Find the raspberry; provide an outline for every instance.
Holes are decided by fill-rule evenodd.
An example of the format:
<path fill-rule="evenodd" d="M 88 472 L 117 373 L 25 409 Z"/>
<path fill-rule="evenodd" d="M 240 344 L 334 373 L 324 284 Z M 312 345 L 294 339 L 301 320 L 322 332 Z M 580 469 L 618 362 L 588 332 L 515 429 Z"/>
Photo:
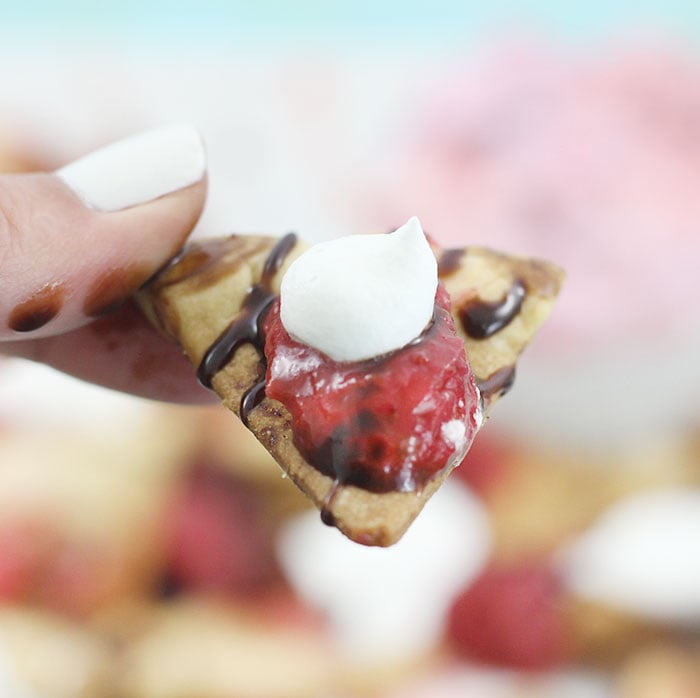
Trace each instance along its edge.
<path fill-rule="evenodd" d="M 561 606 L 562 590 L 560 581 L 551 567 L 539 561 L 527 561 L 509 566 L 493 566 L 488 569 L 454 601 L 449 613 L 447 632 L 449 643 L 458 654 L 485 662 L 532 670 L 548 669 L 562 664 L 570 655 L 570 639 Z"/>
<path fill-rule="evenodd" d="M 44 546 L 39 531 L 28 526 L 20 525 L 5 524 L 0 533 L 0 600 L 21 600 L 29 595 L 42 560 L 45 556 Z"/>
<path fill-rule="evenodd" d="M 505 476 L 508 467 L 509 451 L 508 446 L 504 446 L 502 438 L 490 437 L 489 426 L 485 426 L 482 430 L 459 467 L 455 469 L 454 475 L 463 481 L 478 495 L 487 496 L 497 484 Z"/>
<path fill-rule="evenodd" d="M 266 320 L 267 396 L 283 403 L 292 416 L 296 446 L 310 464 L 342 484 L 350 484 L 376 492 L 417 490 L 444 469 L 463 457 L 476 432 L 477 392 L 462 340 L 457 336 L 449 309 L 450 303 L 448 292 L 440 285 L 437 295 L 434 321 L 419 339 L 390 354 L 360 362 L 336 362 L 315 349 L 295 341 L 288 335 L 281 322 L 278 303 L 272 306 Z"/>
<path fill-rule="evenodd" d="M 166 554 L 168 571 L 176 587 L 225 594 L 246 593 L 256 590 L 274 576 L 275 568 L 271 546 L 255 491 L 227 474 L 213 467 L 199 465 L 190 473 L 178 495 L 173 500 L 166 515 Z"/>

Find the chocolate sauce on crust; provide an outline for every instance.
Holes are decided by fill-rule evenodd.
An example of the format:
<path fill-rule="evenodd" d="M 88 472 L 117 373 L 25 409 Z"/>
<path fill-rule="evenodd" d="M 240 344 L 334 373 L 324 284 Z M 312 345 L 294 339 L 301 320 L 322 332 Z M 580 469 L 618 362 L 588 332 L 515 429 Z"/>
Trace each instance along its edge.
<path fill-rule="evenodd" d="M 443 251 L 438 261 L 438 274 L 440 278 L 444 277 L 456 272 L 460 267 L 462 258 L 465 253 L 465 248 L 452 248 Z"/>
<path fill-rule="evenodd" d="M 246 236 L 232 235 L 230 236 L 197 242 L 184 249 L 165 265 L 156 275 L 155 286 L 160 289 L 186 281 L 193 288 L 199 290 L 207 288 L 215 284 L 222 278 L 234 272 L 251 257 L 260 253 L 268 245 L 264 240 L 252 245 Z"/>
<path fill-rule="evenodd" d="M 263 377 L 259 380 L 243 394 L 240 402 L 239 411 L 240 419 L 247 428 L 249 425 L 249 416 L 252 410 L 262 401 L 265 396 L 265 377 L 263 373 Z"/>
<path fill-rule="evenodd" d="M 505 366 L 484 379 L 477 379 L 476 383 L 481 395 L 482 403 L 485 406 L 496 397 L 500 397 L 506 394 L 512 388 L 515 378 L 515 366 Z"/>
<path fill-rule="evenodd" d="M 271 287 L 273 279 L 297 241 L 296 235 L 290 232 L 277 242 L 266 259 L 260 281 L 251 287 L 244 301 L 239 315 L 220 335 L 204 355 L 197 372 L 198 380 L 206 387 L 211 388 L 213 378 L 231 359 L 238 348 L 244 344 L 251 343 L 262 353 L 264 341 L 262 333 L 262 323 L 266 313 L 276 296 Z M 261 389 L 258 383 L 242 397 L 241 407 L 246 410 L 240 414 L 245 422 L 249 410 L 262 399 Z M 252 401 L 247 393 L 256 394 L 256 399 Z"/>
<path fill-rule="evenodd" d="M 507 326 L 519 313 L 526 294 L 526 287 L 522 280 L 517 279 L 508 291 L 501 299 L 491 302 L 474 299 L 467 302 L 458 312 L 463 329 L 468 336 L 474 339 L 486 339 Z"/>

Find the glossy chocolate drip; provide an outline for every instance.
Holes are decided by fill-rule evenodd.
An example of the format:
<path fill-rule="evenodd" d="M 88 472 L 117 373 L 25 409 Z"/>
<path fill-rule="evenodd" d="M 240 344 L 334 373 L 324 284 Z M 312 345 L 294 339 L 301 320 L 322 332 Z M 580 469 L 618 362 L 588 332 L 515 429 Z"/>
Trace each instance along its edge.
<path fill-rule="evenodd" d="M 59 283 L 52 283 L 44 286 L 25 301 L 16 306 L 12 311 L 8 320 L 8 327 L 15 332 L 32 332 L 42 327 L 55 317 L 62 310 L 65 295 L 63 286 Z"/>
<path fill-rule="evenodd" d="M 443 251 L 438 262 L 438 274 L 441 278 L 449 275 L 457 271 L 460 266 L 462 258 L 465 252 L 464 248 L 456 248 L 452 249 L 448 249 Z"/>
<path fill-rule="evenodd" d="M 244 344 L 251 343 L 262 353 L 264 340 L 261 326 L 266 313 L 276 296 L 271 287 L 274 276 L 278 272 L 287 256 L 296 243 L 296 235 L 290 232 L 277 242 L 266 259 L 260 281 L 250 289 L 244 301 L 239 315 L 221 334 L 204 355 L 198 369 L 198 380 L 206 387 L 211 388 L 213 378 L 231 359 L 238 348 Z M 242 399 L 241 406 L 245 404 L 247 409 L 252 409 L 247 392 Z M 257 394 L 261 391 L 257 383 L 248 392 Z M 259 395 L 258 402 L 263 397 Z"/>
<path fill-rule="evenodd" d="M 234 273 L 250 259 L 264 251 L 269 243 L 265 239 L 257 240 L 241 235 L 233 235 L 226 237 L 194 242 L 171 259 L 154 277 L 154 285 L 159 289 L 186 282 L 191 289 L 202 290 L 216 284 L 223 278 Z"/>
<path fill-rule="evenodd" d="M 262 400 L 265 396 L 265 378 L 263 377 L 244 393 L 241 400 L 239 412 L 241 420 L 247 428 L 249 425 L 248 418 L 251 412 Z"/>
<path fill-rule="evenodd" d="M 147 280 L 152 271 L 150 267 L 134 264 L 121 268 L 113 269 L 104 273 L 95 280 L 89 288 L 83 302 L 83 312 L 87 317 L 96 318 L 111 313 L 123 304 L 129 296 Z"/>
<path fill-rule="evenodd" d="M 366 410 L 361 410 L 355 415 L 348 415 L 347 422 L 337 427 L 332 434 L 316 453 L 308 453 L 307 458 L 312 465 L 334 479 L 335 486 L 330 492 L 324 504 L 324 509 L 329 509 L 338 486 L 350 484 L 374 491 L 386 491 L 397 489 L 394 480 L 381 472 L 380 466 L 384 452 L 383 438 L 379 435 L 366 451 L 358 442 L 358 437 L 364 437 L 377 432 L 378 422 L 374 414 Z"/>
<path fill-rule="evenodd" d="M 335 479 L 328 493 L 325 498 L 320 511 L 320 517 L 322 522 L 326 525 L 332 527 L 336 525 L 335 515 L 332 512 L 332 506 L 341 486 L 341 482 L 337 479 Z"/>
<path fill-rule="evenodd" d="M 479 390 L 481 395 L 482 404 L 486 405 L 495 397 L 504 395 L 512 388 L 515 378 L 515 366 L 506 366 L 493 373 L 485 379 L 476 381 Z"/>
<path fill-rule="evenodd" d="M 374 413 L 363 408 L 355 414 L 348 414 L 346 420 L 335 428 L 332 433 L 319 448 L 312 450 L 306 448 L 295 440 L 295 444 L 307 461 L 319 471 L 333 479 L 334 484 L 324 502 L 321 511 L 321 519 L 329 525 L 333 525 L 332 505 L 339 488 L 349 484 L 371 492 L 412 491 L 425 483 L 414 481 L 415 473 L 402 474 L 402 480 L 395 475 L 384 471 L 381 466 L 385 458 L 386 440 L 380 429 L 380 422 Z M 369 374 L 384 371 L 384 365 L 396 352 L 420 345 L 427 341 L 432 341 L 439 328 L 440 317 L 444 323 L 449 312 L 436 306 L 431 321 L 421 334 L 401 349 L 361 362 Z M 373 391 L 377 388 L 370 384 L 362 390 Z"/>
<path fill-rule="evenodd" d="M 459 316 L 463 329 L 468 336 L 474 339 L 483 339 L 488 338 L 508 325 L 519 313 L 526 294 L 526 286 L 519 278 L 513 284 L 506 294 L 496 302 L 488 302 L 477 299 L 471 300 L 459 310 Z"/>
<path fill-rule="evenodd" d="M 270 291 L 270 286 L 276 273 L 279 271 L 286 258 L 297 242 L 297 236 L 293 233 L 288 233 L 277 242 L 268 256 L 265 262 L 261 279 L 258 285 L 265 287 Z"/>

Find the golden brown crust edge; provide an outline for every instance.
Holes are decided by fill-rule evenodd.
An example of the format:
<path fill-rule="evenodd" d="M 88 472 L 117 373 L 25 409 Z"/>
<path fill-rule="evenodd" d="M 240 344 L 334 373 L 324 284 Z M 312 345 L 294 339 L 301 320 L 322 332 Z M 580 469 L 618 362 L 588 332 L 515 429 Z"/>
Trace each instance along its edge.
<path fill-rule="evenodd" d="M 137 300 L 152 323 L 180 343 L 196 368 L 204 354 L 239 311 L 251 286 L 259 281 L 265 261 L 278 239 L 259 236 L 232 236 L 215 241 L 196 243 L 139 293 Z M 290 415 L 281 403 L 265 398 L 248 416 L 248 427 L 273 456 L 290 478 L 347 537 L 363 545 L 389 546 L 399 540 L 428 500 L 440 486 L 452 468 L 446 469 L 419 492 L 375 493 L 352 486 L 335 487 L 334 481 L 309 464 L 295 447 Z M 506 327 L 487 339 L 474 340 L 461 331 L 477 381 L 483 381 L 498 371 L 510 368 L 550 311 L 564 274 L 555 266 L 546 262 L 505 255 L 483 248 L 467 248 L 454 268 L 442 279 L 455 302 L 474 297 L 487 301 L 498 300 L 516 279 L 521 279 L 527 290 L 520 312 Z M 246 344 L 237 351 L 230 362 L 213 378 L 212 385 L 226 407 L 239 416 L 242 396 L 264 375 L 264 361 L 252 345 Z M 272 287 L 276 292 L 285 269 L 306 247 L 298 242 L 273 280 Z M 489 411 L 500 395 L 496 394 L 485 405 L 485 412 Z"/>

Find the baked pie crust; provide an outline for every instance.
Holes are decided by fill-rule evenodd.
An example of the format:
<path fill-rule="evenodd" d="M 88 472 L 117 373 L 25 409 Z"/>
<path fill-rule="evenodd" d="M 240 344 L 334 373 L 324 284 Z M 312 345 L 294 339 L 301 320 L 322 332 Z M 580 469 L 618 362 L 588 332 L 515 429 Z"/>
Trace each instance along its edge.
<path fill-rule="evenodd" d="M 282 239 L 255 235 L 234 235 L 223 238 L 193 242 L 137 294 L 137 301 L 152 324 L 179 343 L 194 366 L 198 367 L 227 408 L 238 415 L 277 461 L 291 480 L 322 510 L 325 522 L 333 524 L 352 540 L 365 545 L 388 546 L 398 541 L 452 468 L 444 469 L 417 492 L 374 492 L 351 485 L 340 485 L 308 463 L 296 448 L 290 414 L 280 402 L 264 397 L 242 415 L 242 399 L 265 378 L 266 361 L 254 338 L 243 342 L 208 376 L 200 368 L 205 357 L 233 323 L 250 312 L 251 290 L 264 288 L 271 298 L 277 294 L 282 276 L 292 261 L 308 246 L 292 237 Z M 503 254 L 480 246 L 448 251 L 432 245 L 439 264 L 439 275 L 452 300 L 452 312 L 459 335 L 464 339 L 466 350 L 481 395 L 484 418 L 513 382 L 516 360 L 550 312 L 564 275 L 560 269 L 549 262 Z"/>

